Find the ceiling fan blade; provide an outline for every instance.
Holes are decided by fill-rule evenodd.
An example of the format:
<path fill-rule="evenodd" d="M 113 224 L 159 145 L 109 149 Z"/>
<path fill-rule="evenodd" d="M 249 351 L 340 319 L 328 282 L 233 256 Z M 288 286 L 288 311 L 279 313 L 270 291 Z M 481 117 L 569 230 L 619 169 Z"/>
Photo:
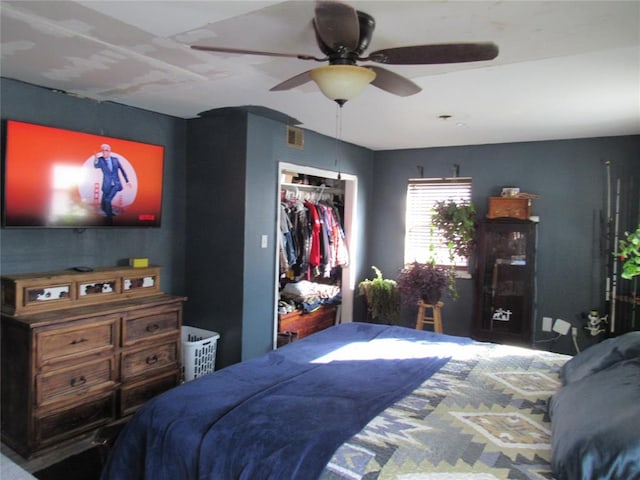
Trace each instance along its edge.
<path fill-rule="evenodd" d="M 376 77 L 371 84 L 381 89 L 393 94 L 404 97 L 419 93 L 422 89 L 412 81 L 398 74 L 383 68 L 375 66 L 367 66 L 376 73 Z"/>
<path fill-rule="evenodd" d="M 288 90 L 299 86 L 311 81 L 310 72 L 309 70 L 290 78 L 271 88 L 270 91 L 279 91 Z"/>
<path fill-rule="evenodd" d="M 335 52 L 343 47 L 350 51 L 355 50 L 358 46 L 360 34 L 360 30 L 358 16 L 356 10 L 352 7 L 344 3 L 335 1 L 317 1 L 315 11 L 314 26 L 317 34 L 323 43 Z"/>
<path fill-rule="evenodd" d="M 392 48 L 379 50 L 370 54 L 368 58 L 360 59 L 385 64 L 395 64 L 414 65 L 435 64 L 458 63 L 491 60 L 497 57 L 499 49 L 494 43 L 486 42 L 488 43 L 466 43 L 422 45 Z"/>
<path fill-rule="evenodd" d="M 324 61 L 327 59 L 321 59 L 310 55 L 289 53 L 283 53 L 259 51 L 220 47 L 208 46 L 192 45 L 190 48 L 195 50 L 212 52 L 229 53 L 233 54 L 256 55 L 269 56 L 293 58 L 304 60 L 309 60 Z"/>

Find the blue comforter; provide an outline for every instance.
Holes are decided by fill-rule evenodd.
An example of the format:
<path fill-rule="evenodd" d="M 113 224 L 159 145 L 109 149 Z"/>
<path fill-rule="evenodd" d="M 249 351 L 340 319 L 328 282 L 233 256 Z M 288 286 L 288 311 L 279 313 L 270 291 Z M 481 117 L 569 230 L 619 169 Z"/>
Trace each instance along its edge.
<path fill-rule="evenodd" d="M 446 348 L 437 348 L 433 340 L 468 344 L 470 340 L 404 328 L 370 324 L 354 323 L 333 327 L 257 358 L 237 364 L 170 390 L 148 402 L 134 417 L 119 436 L 103 472 L 102 479 L 216 479 L 316 479 L 335 450 L 389 405 L 411 392 L 448 361 Z"/>

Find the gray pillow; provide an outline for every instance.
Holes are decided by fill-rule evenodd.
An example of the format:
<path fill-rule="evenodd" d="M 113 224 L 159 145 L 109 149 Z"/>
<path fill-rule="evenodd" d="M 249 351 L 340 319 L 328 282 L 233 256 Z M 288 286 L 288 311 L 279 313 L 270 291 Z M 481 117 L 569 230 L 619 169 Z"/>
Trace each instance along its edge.
<path fill-rule="evenodd" d="M 640 381 L 640 357 L 615 363 L 608 368 L 571 383 L 563 387 L 552 397 L 549 405 L 552 425 L 552 454 L 551 463 L 556 480 L 594 479 L 603 480 L 640 480 Z"/>
<path fill-rule="evenodd" d="M 620 336 L 607 339 L 597 344 L 592 346 L 575 356 L 562 366 L 560 373 L 560 377 L 563 385 L 574 382 L 607 368 L 616 363 L 629 359 L 640 357 L 640 331 L 629 332 Z"/>

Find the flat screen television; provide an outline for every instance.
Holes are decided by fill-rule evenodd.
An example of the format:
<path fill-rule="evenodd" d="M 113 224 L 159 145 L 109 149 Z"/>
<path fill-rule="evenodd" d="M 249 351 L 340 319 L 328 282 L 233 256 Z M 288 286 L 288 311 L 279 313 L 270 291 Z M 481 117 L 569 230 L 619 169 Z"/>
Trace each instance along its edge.
<path fill-rule="evenodd" d="M 161 223 L 164 147 L 157 145 L 11 120 L 7 120 L 4 152 L 3 227 L 60 227 L 75 228 L 98 227 L 159 227 Z"/>

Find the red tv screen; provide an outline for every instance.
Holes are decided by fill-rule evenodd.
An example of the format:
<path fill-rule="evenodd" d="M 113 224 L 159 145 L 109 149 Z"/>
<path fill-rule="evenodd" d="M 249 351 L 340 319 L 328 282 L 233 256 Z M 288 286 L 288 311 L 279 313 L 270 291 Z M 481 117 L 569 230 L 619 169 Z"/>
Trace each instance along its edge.
<path fill-rule="evenodd" d="M 159 227 L 161 222 L 164 147 L 156 145 L 9 120 L 6 129 L 4 184 L 4 226 L 9 227 L 69 227 L 76 228 L 110 226 L 123 227 Z"/>

